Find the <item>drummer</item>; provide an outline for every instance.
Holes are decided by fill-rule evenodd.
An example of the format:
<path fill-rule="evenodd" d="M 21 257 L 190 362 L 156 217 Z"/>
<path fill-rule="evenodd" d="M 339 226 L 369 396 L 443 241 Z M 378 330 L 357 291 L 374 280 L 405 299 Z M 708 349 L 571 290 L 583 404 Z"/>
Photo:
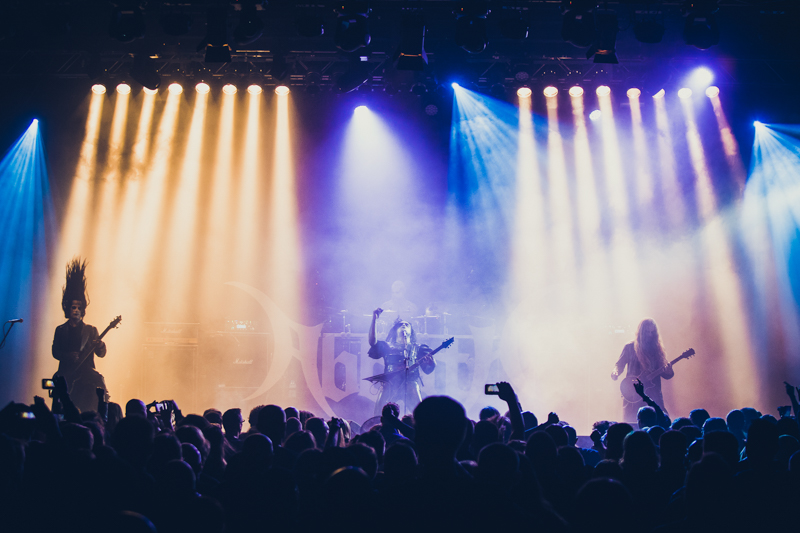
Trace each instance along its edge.
<path fill-rule="evenodd" d="M 390 324 L 399 316 L 407 319 L 418 315 L 418 307 L 412 302 L 405 297 L 406 288 L 403 282 L 398 280 L 392 284 L 392 298 L 380 305 L 383 310 L 382 319 Z"/>

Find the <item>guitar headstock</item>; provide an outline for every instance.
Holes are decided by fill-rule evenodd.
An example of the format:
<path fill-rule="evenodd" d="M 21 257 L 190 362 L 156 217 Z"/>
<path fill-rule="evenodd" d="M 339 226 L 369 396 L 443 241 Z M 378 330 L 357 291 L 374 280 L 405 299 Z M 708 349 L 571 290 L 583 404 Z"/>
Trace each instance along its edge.
<path fill-rule="evenodd" d="M 113 328 L 118 328 L 120 323 L 122 320 L 122 319 L 121 315 L 119 315 L 110 323 L 110 327 Z"/>
<path fill-rule="evenodd" d="M 443 342 L 441 346 L 441 349 L 446 349 L 450 347 L 453 343 L 454 341 L 454 337 L 451 337 Z"/>
<path fill-rule="evenodd" d="M 691 348 L 682 353 L 679 359 L 688 359 L 696 355 L 695 349 Z"/>

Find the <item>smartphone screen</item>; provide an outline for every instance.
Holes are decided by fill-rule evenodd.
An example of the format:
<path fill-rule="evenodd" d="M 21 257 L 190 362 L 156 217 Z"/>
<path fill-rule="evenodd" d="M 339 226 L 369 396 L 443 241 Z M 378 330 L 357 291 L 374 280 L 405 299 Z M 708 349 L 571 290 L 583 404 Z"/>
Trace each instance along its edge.
<path fill-rule="evenodd" d="M 486 384 L 485 387 L 485 394 L 488 395 L 498 395 L 499 393 L 499 388 L 497 384 Z"/>
<path fill-rule="evenodd" d="M 51 379 L 42 379 L 42 388 L 46 390 L 55 388 L 54 381 Z"/>

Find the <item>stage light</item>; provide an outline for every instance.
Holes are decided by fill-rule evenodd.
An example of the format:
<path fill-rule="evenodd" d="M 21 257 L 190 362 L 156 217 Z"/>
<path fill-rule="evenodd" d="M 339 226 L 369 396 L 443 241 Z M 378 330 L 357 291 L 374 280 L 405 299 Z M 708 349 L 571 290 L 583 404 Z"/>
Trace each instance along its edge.
<path fill-rule="evenodd" d="M 148 95 L 155 95 L 158 93 L 158 89 L 150 89 L 146 87 L 144 88 L 143 89 L 144 93 Z"/>
<path fill-rule="evenodd" d="M 532 90 L 530 88 L 526 87 L 522 87 L 517 90 L 517 93 L 518 97 L 523 98 L 530 98 L 532 94 Z"/>
<path fill-rule="evenodd" d="M 476 54 L 484 51 L 488 43 L 486 18 L 489 12 L 487 2 L 483 0 L 463 0 L 456 11 L 456 26 L 455 43 L 469 53 Z"/>
<path fill-rule="evenodd" d="M 718 96 L 720 92 L 719 88 L 715 86 L 711 86 L 706 89 L 705 93 L 708 98 L 714 98 Z"/>
<path fill-rule="evenodd" d="M 231 62 L 231 52 L 228 40 L 227 20 L 229 5 L 210 6 L 207 11 L 207 33 L 205 37 L 198 46 L 198 51 L 205 47 L 205 63 L 226 63 Z"/>
<path fill-rule="evenodd" d="M 95 94 L 101 95 L 106 93 L 106 88 L 104 85 L 100 84 L 94 84 L 92 87 L 92 92 Z"/>
<path fill-rule="evenodd" d="M 457 89 L 461 86 L 458 83 L 454 82 L 450 84 L 451 85 L 453 89 Z"/>
<path fill-rule="evenodd" d="M 346 52 L 352 52 L 360 48 L 368 45 L 371 41 L 371 37 L 369 33 L 368 20 L 371 9 L 366 1 L 351 1 L 339 3 L 335 10 L 338 16 L 336 23 L 336 27 L 334 40 L 336 47 Z"/>
<path fill-rule="evenodd" d="M 430 116 L 434 116 L 438 114 L 439 110 L 439 106 L 434 103 L 428 103 L 425 107 L 425 111 L 426 115 Z"/>
<path fill-rule="evenodd" d="M 591 45 L 595 36 L 595 19 L 592 10 L 596 7 L 596 3 L 592 0 L 562 0 L 561 7 L 561 11 L 563 16 L 561 34 L 563 40 L 580 48 L 584 48 Z"/>
<path fill-rule="evenodd" d="M 631 88 L 627 90 L 627 95 L 629 99 L 638 99 L 641 95 L 641 90 L 637 88 Z"/>
<path fill-rule="evenodd" d="M 574 86 L 569 89 L 569 95 L 572 97 L 581 97 L 584 93 L 584 91 L 582 87 L 578 86 Z"/>
<path fill-rule="evenodd" d="M 397 53 L 397 57 L 395 64 L 397 70 L 402 70 L 421 71 L 428 63 L 428 58 L 424 46 L 424 39 L 426 26 L 422 11 L 417 11 L 404 12 L 402 17 L 401 26 L 401 41 Z"/>
<path fill-rule="evenodd" d="M 685 88 L 681 88 L 678 92 L 678 97 L 682 99 L 686 99 L 691 97 L 692 95 L 692 90 L 689 88 L 683 87 Z"/>
<path fill-rule="evenodd" d="M 126 83 L 121 83 L 117 85 L 116 90 L 119 94 L 121 94 L 125 95 L 130 94 L 131 90 L 131 86 Z"/>
<path fill-rule="evenodd" d="M 665 90 L 663 89 L 661 89 L 653 95 L 653 98 L 660 99 L 660 98 L 664 98 L 665 94 Z"/>
<path fill-rule="evenodd" d="M 763 126 L 763 123 L 758 120 L 755 120 L 753 123 L 754 127 L 758 128 Z"/>
<path fill-rule="evenodd" d="M 234 84 L 228 84 L 224 85 L 222 91 L 226 94 L 232 95 L 236 94 L 238 89 L 237 88 Z"/>
<path fill-rule="evenodd" d="M 597 96 L 603 97 L 609 95 L 611 91 L 609 86 L 604 85 L 600 85 L 602 86 L 597 87 L 596 92 Z"/>
<path fill-rule="evenodd" d="M 160 86 L 161 78 L 156 68 L 153 60 L 145 54 L 136 54 L 132 65 L 129 72 L 132 79 L 140 84 L 144 87 L 150 89 L 156 89 Z"/>
<path fill-rule="evenodd" d="M 707 49 L 719 43 L 720 33 L 715 14 L 719 10 L 718 0 L 686 0 L 681 8 L 686 18 L 683 33 L 684 39 L 687 45 L 692 45 L 699 49 Z"/>
<path fill-rule="evenodd" d="M 210 91 L 210 87 L 207 83 L 203 82 L 199 82 L 201 83 L 196 84 L 196 89 L 197 93 L 202 94 L 208 94 Z M 170 91 L 172 91 L 172 84 L 170 87 Z"/>
<path fill-rule="evenodd" d="M 260 94 L 264 91 L 263 90 L 261 86 L 256 84 L 252 84 L 248 86 L 247 90 L 249 94 L 256 95 Z"/>
<path fill-rule="evenodd" d="M 169 85 L 168 90 L 170 94 L 178 95 L 182 93 L 184 91 L 183 90 L 182 86 L 178 83 L 173 83 Z"/>
<path fill-rule="evenodd" d="M 586 53 L 586 58 L 594 57 L 593 63 L 608 64 L 619 64 L 615 49 L 616 38 L 619 28 L 616 12 L 612 10 L 603 10 L 595 9 L 594 13 L 595 25 L 595 35 L 593 44 Z"/>
<path fill-rule="evenodd" d="M 109 26 L 109 36 L 123 43 L 130 43 L 137 39 L 144 38 L 146 28 L 144 15 L 140 6 L 141 2 L 137 0 L 122 0 L 115 3 L 113 9 Z"/>
<path fill-rule="evenodd" d="M 709 69 L 705 67 L 699 67 L 693 71 L 689 78 L 689 84 L 696 88 L 705 88 L 709 86 L 712 82 L 714 77 L 713 72 Z"/>
<path fill-rule="evenodd" d="M 589 114 L 589 118 L 593 121 L 595 121 L 601 118 L 601 111 L 599 110 L 594 110 Z"/>
<path fill-rule="evenodd" d="M 549 98 L 557 96 L 558 92 L 557 88 L 553 86 L 547 86 L 543 91 L 544 96 Z"/>
<path fill-rule="evenodd" d="M 236 43 L 240 45 L 245 45 L 253 43 L 263 35 L 264 23 L 259 16 L 257 12 L 257 5 L 263 4 L 263 0 L 243 0 L 239 2 L 241 8 L 240 15 L 238 24 L 234 30 L 233 36 Z"/>
<path fill-rule="evenodd" d="M 368 112 L 368 109 L 366 105 L 359 105 L 354 109 L 354 113 L 358 114 L 362 114 Z"/>
<path fill-rule="evenodd" d="M 284 85 L 279 85 L 274 90 L 276 95 L 283 96 L 288 95 L 290 91 L 289 87 Z"/>

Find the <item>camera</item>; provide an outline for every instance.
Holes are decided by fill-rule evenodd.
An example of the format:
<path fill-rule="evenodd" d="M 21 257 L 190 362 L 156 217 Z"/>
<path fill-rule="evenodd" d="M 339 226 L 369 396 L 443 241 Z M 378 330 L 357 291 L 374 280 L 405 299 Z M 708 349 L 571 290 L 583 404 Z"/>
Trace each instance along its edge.
<path fill-rule="evenodd" d="M 35 420 L 36 418 L 33 412 L 29 411 L 22 411 L 20 412 L 19 413 L 19 417 L 22 419 L 31 420 Z"/>
<path fill-rule="evenodd" d="M 50 379 L 42 379 L 42 389 L 47 390 L 51 390 L 55 389 L 55 385 L 54 380 Z"/>
<path fill-rule="evenodd" d="M 496 384 L 486 384 L 485 387 L 485 394 L 488 395 L 499 395 L 500 393 L 499 386 Z"/>
<path fill-rule="evenodd" d="M 782 418 L 786 417 L 791 416 L 791 411 L 792 407 L 790 406 L 779 406 L 778 408 L 779 416 Z"/>
<path fill-rule="evenodd" d="M 157 413 L 171 409 L 170 408 L 170 401 L 163 401 L 161 402 L 154 402 L 145 406 L 149 409 L 151 408 Z"/>

